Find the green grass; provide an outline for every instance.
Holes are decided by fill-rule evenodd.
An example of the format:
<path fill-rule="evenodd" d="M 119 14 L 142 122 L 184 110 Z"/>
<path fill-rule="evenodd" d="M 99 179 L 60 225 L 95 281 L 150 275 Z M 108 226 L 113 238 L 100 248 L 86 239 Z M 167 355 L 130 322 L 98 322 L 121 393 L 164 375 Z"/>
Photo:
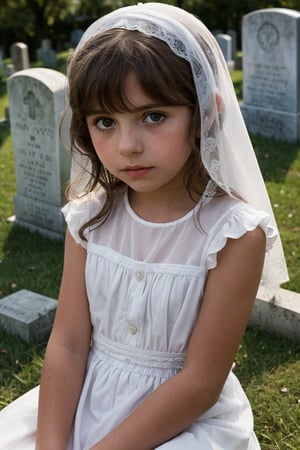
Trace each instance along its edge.
<path fill-rule="evenodd" d="M 284 288 L 298 292 L 300 292 L 300 216 L 300 152 L 300 144 L 289 144 L 285 142 L 278 142 L 257 136 L 254 136 L 252 140 L 260 165 L 266 184 L 280 232 L 288 267 L 290 277 L 290 281 L 283 285 Z"/>
<path fill-rule="evenodd" d="M 235 89 L 236 94 L 240 102 L 242 99 L 242 89 L 243 77 L 243 73 L 244 72 L 240 71 L 235 70 L 237 71 L 232 71 L 231 74 L 232 82 L 234 83 Z"/>
<path fill-rule="evenodd" d="M 256 431 L 262 450 L 285 450 L 289 449 L 300 450 L 300 345 L 285 339 L 260 332 L 255 329 L 249 329 L 244 338 L 236 359 L 236 365 L 235 372 L 245 390 L 253 408 Z"/>
<path fill-rule="evenodd" d="M 5 109 L 7 108 L 8 104 L 8 99 L 6 91 L 6 78 L 4 70 L 0 70 L 0 119 L 5 118 Z"/>
<path fill-rule="evenodd" d="M 20 340 L 9 335 L 0 327 L 0 409 L 8 404 L 17 397 L 35 386 L 39 383 L 40 373 L 42 366 L 45 347 L 45 343 L 37 345 L 30 345 Z"/>
<path fill-rule="evenodd" d="M 294 342 L 253 329 L 248 329 L 237 355 L 235 371 L 249 398 L 254 411 L 256 431 L 263 450 L 300 450 L 300 346 Z M 13 199 L 16 189 L 15 185 L 14 164 L 11 135 L 8 128 L 2 127 L 0 133 L 0 298 L 24 288 L 55 298 L 58 294 L 63 258 L 63 242 L 53 241 L 12 225 L 6 219 L 14 214 Z M 290 276 L 290 282 L 285 284 L 285 288 L 300 292 L 300 252 L 299 247 L 300 207 L 300 145 L 274 141 L 257 136 L 252 136 L 253 142 L 274 209 L 286 254 Z M 9 335 L 0 328 L 0 408 L 6 405 L 21 394 L 38 384 L 45 350 L 45 342 L 38 345 L 29 345 L 17 338 Z M 0 118 L 4 116 L 5 108 L 8 104 L 3 80 L 0 75 Z M 233 72 L 232 75 L 238 95 L 242 98 L 242 72 Z M 58 58 L 61 71 L 65 68 L 64 55 Z"/>

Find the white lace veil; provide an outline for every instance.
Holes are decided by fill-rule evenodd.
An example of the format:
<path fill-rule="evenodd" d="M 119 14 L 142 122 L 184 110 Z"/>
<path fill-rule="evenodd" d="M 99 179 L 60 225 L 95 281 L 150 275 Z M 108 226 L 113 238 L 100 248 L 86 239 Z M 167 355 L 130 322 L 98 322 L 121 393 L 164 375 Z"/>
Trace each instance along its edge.
<path fill-rule="evenodd" d="M 272 225 L 276 228 L 275 220 L 260 169 L 242 117 L 229 72 L 221 51 L 213 36 L 202 22 L 189 13 L 179 8 L 165 4 L 155 3 L 147 3 L 120 8 L 94 22 L 85 32 L 77 48 L 94 36 L 109 29 L 120 28 L 135 30 L 160 39 L 167 43 L 176 54 L 189 62 L 192 70 L 200 108 L 201 122 L 200 127 L 201 131 L 200 150 L 203 162 L 211 178 L 225 191 L 233 197 L 240 197 L 258 209 L 268 212 L 272 219 Z M 281 242 L 279 236 L 273 247 L 267 254 L 265 264 L 263 276 L 263 284 L 274 287 L 288 280 L 288 276 Z M 217 95 L 221 97 L 221 111 L 217 101 Z"/>

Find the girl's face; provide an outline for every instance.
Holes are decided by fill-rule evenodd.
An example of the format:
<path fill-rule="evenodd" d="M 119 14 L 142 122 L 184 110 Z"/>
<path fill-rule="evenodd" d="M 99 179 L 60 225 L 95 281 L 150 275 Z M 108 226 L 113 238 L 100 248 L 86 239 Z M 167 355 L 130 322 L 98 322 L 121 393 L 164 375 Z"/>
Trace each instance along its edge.
<path fill-rule="evenodd" d="M 166 190 L 183 189 L 183 168 L 191 153 L 190 136 L 191 110 L 186 106 L 167 106 L 153 100 L 144 94 L 135 75 L 130 72 L 125 81 L 125 93 L 132 106 L 129 112 L 115 113 L 108 113 L 101 110 L 101 106 L 96 106 L 87 117 L 87 124 L 93 145 L 99 158 L 108 171 L 128 185 L 132 189 L 137 192 L 162 192 Z"/>

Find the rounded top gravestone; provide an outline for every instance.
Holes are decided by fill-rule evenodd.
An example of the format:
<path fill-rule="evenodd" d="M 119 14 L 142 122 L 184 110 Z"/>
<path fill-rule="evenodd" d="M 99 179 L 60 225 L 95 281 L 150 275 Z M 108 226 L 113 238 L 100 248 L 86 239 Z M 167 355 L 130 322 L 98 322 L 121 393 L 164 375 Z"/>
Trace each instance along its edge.
<path fill-rule="evenodd" d="M 243 100 L 242 111 L 249 131 L 270 137 L 290 141 L 300 140 L 300 91 L 299 87 L 300 33 L 300 12 L 283 8 L 270 8 L 251 12 L 243 17 L 242 30 L 243 70 Z"/>
<path fill-rule="evenodd" d="M 62 234 L 64 230 L 64 222 L 60 209 L 64 201 L 64 187 L 69 177 L 70 167 L 70 154 L 63 147 L 60 137 L 60 122 L 65 106 L 65 98 L 66 78 L 63 74 L 52 69 L 44 68 L 32 68 L 15 73 L 8 80 L 7 84 L 9 101 L 10 121 L 12 133 L 15 161 L 17 192 L 15 199 L 15 205 L 16 221 L 24 225 L 31 225 L 32 229 L 39 231 L 47 231 L 48 235 Z"/>

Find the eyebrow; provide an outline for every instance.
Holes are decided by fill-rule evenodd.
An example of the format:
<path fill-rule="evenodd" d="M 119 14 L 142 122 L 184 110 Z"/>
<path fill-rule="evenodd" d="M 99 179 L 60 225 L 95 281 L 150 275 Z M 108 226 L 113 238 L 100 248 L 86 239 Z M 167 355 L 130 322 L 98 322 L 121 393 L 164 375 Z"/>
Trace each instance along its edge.
<path fill-rule="evenodd" d="M 162 108 L 174 106 L 176 105 L 169 105 L 156 102 L 151 102 L 153 103 L 144 104 L 137 106 L 131 105 L 133 106 L 126 111 L 134 113 L 136 112 L 140 112 L 145 110 L 149 110 L 158 108 Z M 86 115 L 108 114 L 113 114 L 119 111 L 113 111 L 103 110 L 99 108 L 100 109 L 92 109 L 88 111 Z"/>

